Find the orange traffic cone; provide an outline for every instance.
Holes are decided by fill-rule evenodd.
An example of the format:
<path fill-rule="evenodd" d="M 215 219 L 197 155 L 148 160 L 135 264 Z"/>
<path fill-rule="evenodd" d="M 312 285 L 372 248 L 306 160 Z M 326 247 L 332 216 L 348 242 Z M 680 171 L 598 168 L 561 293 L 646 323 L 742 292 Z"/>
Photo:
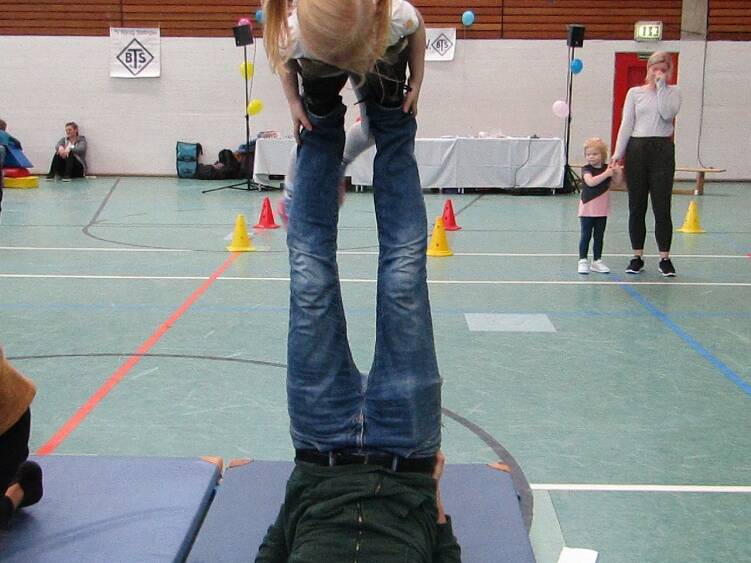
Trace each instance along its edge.
<path fill-rule="evenodd" d="M 437 217 L 427 251 L 427 256 L 442 257 L 452 256 L 453 254 L 448 244 L 443 221 L 443 217 Z"/>
<path fill-rule="evenodd" d="M 445 203 L 442 217 L 444 225 L 445 231 L 454 231 L 462 229 L 456 222 L 455 216 L 451 199 L 448 199 Z"/>
<path fill-rule="evenodd" d="M 254 227 L 256 229 L 275 229 L 280 227 L 275 222 L 270 202 L 269 197 L 265 197 L 263 201 L 262 209 L 260 214 L 259 221 Z"/>

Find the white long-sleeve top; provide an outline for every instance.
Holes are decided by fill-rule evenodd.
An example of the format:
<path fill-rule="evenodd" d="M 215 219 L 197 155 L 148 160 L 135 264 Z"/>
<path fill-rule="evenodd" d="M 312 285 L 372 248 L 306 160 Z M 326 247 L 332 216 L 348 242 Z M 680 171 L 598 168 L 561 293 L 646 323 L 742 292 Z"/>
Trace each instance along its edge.
<path fill-rule="evenodd" d="M 624 103 L 622 119 L 613 156 L 617 161 L 623 158 L 630 137 L 670 137 L 674 132 L 673 121 L 681 106 L 681 92 L 679 87 L 674 85 L 667 85 L 662 81 L 658 81 L 656 89 L 640 86 L 629 89 Z"/>

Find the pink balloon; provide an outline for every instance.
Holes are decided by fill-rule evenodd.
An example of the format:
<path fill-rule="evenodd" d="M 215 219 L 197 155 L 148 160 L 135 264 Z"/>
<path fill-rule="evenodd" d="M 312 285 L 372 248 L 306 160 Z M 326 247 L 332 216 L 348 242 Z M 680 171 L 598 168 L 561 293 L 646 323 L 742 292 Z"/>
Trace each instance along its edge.
<path fill-rule="evenodd" d="M 561 100 L 556 100 L 552 106 L 552 110 L 554 115 L 560 118 L 564 118 L 568 116 L 569 112 L 569 107 L 566 102 Z"/>
<path fill-rule="evenodd" d="M 244 26 L 250 25 L 250 20 L 247 18 L 241 18 L 240 20 L 239 18 L 237 25 L 240 26 Z"/>

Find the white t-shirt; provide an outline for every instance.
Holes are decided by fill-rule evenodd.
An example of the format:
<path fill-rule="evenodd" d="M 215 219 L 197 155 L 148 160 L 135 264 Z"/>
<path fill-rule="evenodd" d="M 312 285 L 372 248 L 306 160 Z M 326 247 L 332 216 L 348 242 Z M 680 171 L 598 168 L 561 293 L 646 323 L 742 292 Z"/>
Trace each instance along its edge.
<path fill-rule="evenodd" d="M 392 0 L 392 9 L 390 33 L 388 46 L 390 47 L 398 42 L 404 37 L 412 34 L 419 28 L 419 18 L 416 9 L 408 2 L 404 0 Z M 296 10 L 288 17 L 288 22 L 290 29 L 290 35 L 288 52 L 290 59 L 311 58 L 303 45 L 300 37 L 299 26 Z"/>

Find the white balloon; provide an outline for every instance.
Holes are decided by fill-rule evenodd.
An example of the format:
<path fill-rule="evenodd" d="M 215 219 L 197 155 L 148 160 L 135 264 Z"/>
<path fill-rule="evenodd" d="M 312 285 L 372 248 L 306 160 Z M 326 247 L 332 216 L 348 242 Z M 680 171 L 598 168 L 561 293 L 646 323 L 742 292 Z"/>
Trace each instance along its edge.
<path fill-rule="evenodd" d="M 560 118 L 566 118 L 569 114 L 569 107 L 566 101 L 558 100 L 553 103 L 552 108 L 553 114 Z"/>

